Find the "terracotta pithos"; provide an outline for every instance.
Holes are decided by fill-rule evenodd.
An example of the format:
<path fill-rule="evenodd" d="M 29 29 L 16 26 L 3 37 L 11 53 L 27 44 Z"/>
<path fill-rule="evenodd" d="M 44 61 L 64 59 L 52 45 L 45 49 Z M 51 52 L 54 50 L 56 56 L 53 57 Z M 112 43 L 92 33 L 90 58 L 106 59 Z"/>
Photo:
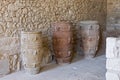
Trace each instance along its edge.
<path fill-rule="evenodd" d="M 99 36 L 99 25 L 97 21 L 81 21 L 80 24 L 80 35 L 81 33 L 83 47 L 85 58 L 93 58 L 95 55 L 97 50 L 98 50 Z"/>
<path fill-rule="evenodd" d="M 41 64 L 42 63 L 43 51 L 44 50 L 42 44 L 43 46 L 42 41 L 43 43 L 42 38 L 42 37 L 40 32 L 21 32 L 21 51 L 22 55 L 23 65 L 27 73 L 34 74 L 36 74 L 40 72 Z"/>
<path fill-rule="evenodd" d="M 72 54 L 71 52 L 72 48 L 71 50 L 72 46 L 71 42 L 72 38 L 71 25 L 67 22 L 61 21 L 63 22 L 57 22 L 52 24 L 53 32 L 53 44 L 55 56 L 56 60 L 58 64 L 69 63 L 71 62 Z"/>

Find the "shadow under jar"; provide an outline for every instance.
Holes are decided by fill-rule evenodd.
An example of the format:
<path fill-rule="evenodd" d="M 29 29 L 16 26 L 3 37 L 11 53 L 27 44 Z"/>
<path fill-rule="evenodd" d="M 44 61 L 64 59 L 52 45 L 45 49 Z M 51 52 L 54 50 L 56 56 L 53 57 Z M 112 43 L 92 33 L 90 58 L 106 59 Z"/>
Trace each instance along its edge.
<path fill-rule="evenodd" d="M 41 32 L 21 32 L 21 48 L 22 60 L 24 68 L 26 72 L 32 74 L 36 74 L 40 72 L 41 65 L 43 56 L 43 52 L 44 48 L 43 50 L 43 44 Z"/>
<path fill-rule="evenodd" d="M 57 63 L 60 64 L 67 63 L 71 63 L 72 55 L 72 42 L 71 44 L 72 38 L 72 34 L 71 27 L 70 23 L 62 21 L 63 22 L 56 22 L 52 24 L 53 34 L 53 46 L 55 58 Z"/>
<path fill-rule="evenodd" d="M 99 25 L 97 21 L 81 21 L 79 25 L 80 25 L 80 34 L 82 38 L 83 51 L 84 51 L 85 58 L 89 58 L 88 59 L 95 57 L 96 53 L 97 49 L 98 51 L 99 37 Z"/>

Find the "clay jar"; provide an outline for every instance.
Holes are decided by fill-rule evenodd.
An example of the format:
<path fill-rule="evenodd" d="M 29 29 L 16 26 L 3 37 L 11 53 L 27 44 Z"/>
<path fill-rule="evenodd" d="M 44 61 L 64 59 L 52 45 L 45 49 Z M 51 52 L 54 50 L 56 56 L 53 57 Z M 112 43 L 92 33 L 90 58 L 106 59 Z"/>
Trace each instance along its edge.
<path fill-rule="evenodd" d="M 89 58 L 87 59 L 95 57 L 96 51 L 98 50 L 99 36 L 99 26 L 97 21 L 81 21 L 80 24 L 80 32 L 79 32 L 82 38 L 83 51 L 84 51 L 85 58 Z"/>
<path fill-rule="evenodd" d="M 53 34 L 53 46 L 55 55 L 56 61 L 58 64 L 69 63 L 71 62 L 72 54 L 71 52 L 72 48 L 71 50 L 72 46 L 71 42 L 72 38 L 71 25 L 67 22 L 61 21 L 63 22 L 56 22 L 52 24 Z"/>
<path fill-rule="evenodd" d="M 43 40 L 42 42 L 42 36 L 40 32 L 21 32 L 21 49 L 22 59 L 23 65 L 27 73 L 34 74 L 36 74 L 40 72 L 41 65 L 42 61 L 43 53 L 43 45 L 42 47 L 43 43 L 42 45 Z"/>

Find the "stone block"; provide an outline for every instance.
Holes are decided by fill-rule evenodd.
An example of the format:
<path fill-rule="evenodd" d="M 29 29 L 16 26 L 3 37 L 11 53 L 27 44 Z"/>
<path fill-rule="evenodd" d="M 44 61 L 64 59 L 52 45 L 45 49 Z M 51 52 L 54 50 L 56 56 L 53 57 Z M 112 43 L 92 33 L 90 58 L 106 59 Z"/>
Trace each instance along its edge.
<path fill-rule="evenodd" d="M 117 38 L 112 37 L 108 37 L 110 38 L 107 38 L 106 43 L 106 57 L 109 58 L 115 58 L 116 57 L 115 52 L 116 42 Z"/>
<path fill-rule="evenodd" d="M 106 76 L 106 80 L 120 80 L 120 38 L 110 37 L 108 39 L 107 37 L 106 44 L 107 42 L 106 47 L 106 55 L 107 59 L 106 64 L 107 71 Z"/>
<path fill-rule="evenodd" d="M 107 72 L 106 75 L 106 80 L 120 80 L 120 72 Z"/>
<path fill-rule="evenodd" d="M 116 59 L 107 59 L 106 64 L 106 68 L 109 70 L 120 71 L 120 59 L 114 58 Z"/>

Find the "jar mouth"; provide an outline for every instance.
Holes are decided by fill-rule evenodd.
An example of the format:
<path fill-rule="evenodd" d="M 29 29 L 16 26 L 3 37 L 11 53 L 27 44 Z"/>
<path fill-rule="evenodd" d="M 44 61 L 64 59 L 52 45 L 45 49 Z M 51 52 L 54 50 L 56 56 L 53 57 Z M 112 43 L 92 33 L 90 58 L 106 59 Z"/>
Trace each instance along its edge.
<path fill-rule="evenodd" d="M 80 21 L 80 24 L 98 24 L 98 21 L 93 21 L 95 20 L 91 21 L 93 20 L 88 20 L 86 21 Z"/>

